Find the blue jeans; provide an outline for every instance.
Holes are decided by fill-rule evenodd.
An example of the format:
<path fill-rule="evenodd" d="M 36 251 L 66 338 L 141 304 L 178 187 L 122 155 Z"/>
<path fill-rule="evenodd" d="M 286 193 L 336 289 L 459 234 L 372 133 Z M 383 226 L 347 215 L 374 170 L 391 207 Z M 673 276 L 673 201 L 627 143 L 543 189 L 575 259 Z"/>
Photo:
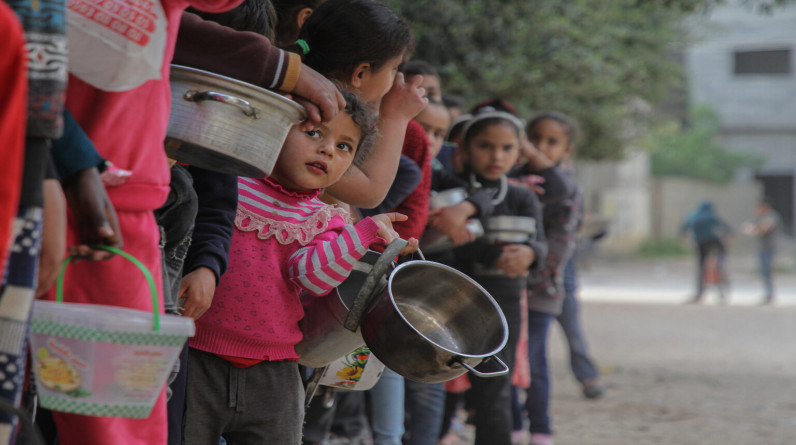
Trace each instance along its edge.
<path fill-rule="evenodd" d="M 579 382 L 595 379 L 598 377 L 598 372 L 589 355 L 586 342 L 580 327 L 579 314 L 579 303 L 575 294 L 577 289 L 577 275 L 574 257 L 567 262 L 564 271 L 564 285 L 565 297 L 561 314 L 556 318 L 565 334 L 568 343 L 570 355 L 570 365 L 573 373 Z"/>
<path fill-rule="evenodd" d="M 404 441 L 404 445 L 436 445 L 442 426 L 443 416 L 445 405 L 445 391 L 442 383 L 432 384 L 420 383 L 405 379 L 404 383 L 405 387 L 406 428 L 407 436 Z"/>
<path fill-rule="evenodd" d="M 376 384 L 369 392 L 371 403 L 371 417 L 374 445 L 401 445 L 401 441 L 404 431 L 404 378 L 387 367 Z"/>
<path fill-rule="evenodd" d="M 533 311 L 528 311 L 528 352 L 531 374 L 531 384 L 527 391 L 526 408 L 530 422 L 530 433 L 552 434 L 549 409 L 550 395 L 550 384 L 546 350 L 549 328 L 554 316 L 550 314 Z"/>
<path fill-rule="evenodd" d="M 772 273 L 772 266 L 774 253 L 774 249 L 759 249 L 759 256 L 760 270 L 763 281 L 765 293 L 765 301 L 771 301 L 774 296 Z"/>

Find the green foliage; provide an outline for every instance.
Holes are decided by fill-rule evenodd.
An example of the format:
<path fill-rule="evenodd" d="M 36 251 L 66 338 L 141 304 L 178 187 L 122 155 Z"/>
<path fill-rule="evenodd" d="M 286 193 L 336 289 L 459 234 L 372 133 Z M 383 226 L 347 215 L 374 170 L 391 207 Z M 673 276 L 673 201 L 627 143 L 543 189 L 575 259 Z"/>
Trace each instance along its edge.
<path fill-rule="evenodd" d="M 725 183 L 732 180 L 737 170 L 743 167 L 756 168 L 762 165 L 762 160 L 757 156 L 745 153 L 729 151 L 718 140 L 719 121 L 717 115 L 708 107 L 699 107 L 692 111 L 688 128 L 682 128 L 678 123 L 670 123 L 657 128 L 645 143 L 651 153 L 651 170 L 654 175 L 679 176 L 700 179 L 717 183 Z"/>
<path fill-rule="evenodd" d="M 636 113 L 631 105 L 639 99 L 653 105 L 663 101 L 672 89 L 682 85 L 681 66 L 674 56 L 687 43 L 682 20 L 689 14 L 702 13 L 723 0 L 450 0 L 416 1 L 384 0 L 414 25 L 416 47 L 412 58 L 427 60 L 439 70 L 445 92 L 460 95 L 472 104 L 491 97 L 500 97 L 513 102 L 524 119 L 536 112 L 558 110 L 575 118 L 582 128 L 582 141 L 578 148 L 578 157 L 586 159 L 621 159 L 630 129 L 650 118 Z M 744 0 L 755 4 L 767 2 L 760 0 Z M 790 2 L 794 0 L 773 0 L 777 2 Z"/>
<path fill-rule="evenodd" d="M 690 253 L 689 249 L 676 239 L 664 239 L 659 241 L 647 240 L 642 243 L 639 249 L 639 251 L 642 255 L 650 257 L 679 256 Z"/>

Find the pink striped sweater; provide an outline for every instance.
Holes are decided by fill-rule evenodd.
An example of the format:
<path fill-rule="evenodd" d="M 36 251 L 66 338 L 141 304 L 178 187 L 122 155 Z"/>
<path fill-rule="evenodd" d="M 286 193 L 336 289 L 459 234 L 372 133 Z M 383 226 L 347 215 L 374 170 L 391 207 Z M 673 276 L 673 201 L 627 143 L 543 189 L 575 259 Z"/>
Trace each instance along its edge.
<path fill-rule="evenodd" d="M 368 217 L 354 225 L 347 223 L 348 213 L 343 209 L 324 203 L 318 199 L 319 191 L 307 192 L 289 191 L 271 179 L 239 178 L 239 201 L 227 272 L 221 277 L 210 309 L 196 321 L 196 334 L 190 341 L 191 347 L 219 355 L 255 359 L 281 360 L 298 358 L 294 346 L 303 338 L 297 324 L 304 314 L 299 298 L 302 289 L 316 295 L 324 295 L 343 281 L 349 274 L 355 262 L 364 255 L 371 243 L 385 243 L 377 234 L 378 225 Z"/>

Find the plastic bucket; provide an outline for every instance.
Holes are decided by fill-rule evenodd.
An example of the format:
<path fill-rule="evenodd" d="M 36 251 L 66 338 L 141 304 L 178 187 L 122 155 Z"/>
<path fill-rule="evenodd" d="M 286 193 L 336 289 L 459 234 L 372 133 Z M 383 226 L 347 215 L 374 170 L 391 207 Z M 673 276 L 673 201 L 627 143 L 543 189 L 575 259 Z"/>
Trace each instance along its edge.
<path fill-rule="evenodd" d="M 157 313 L 157 291 L 150 272 L 137 259 L 115 248 L 102 247 L 129 260 L 143 272 L 149 284 L 153 305 L 153 312 L 102 305 L 70 303 L 63 303 L 63 278 L 71 256 L 64 261 L 57 283 L 56 301 L 34 301 L 30 333 L 33 368 L 41 405 L 47 409 L 93 416 L 136 418 L 148 417 L 177 359 L 186 339 L 194 334 L 193 319 Z"/>

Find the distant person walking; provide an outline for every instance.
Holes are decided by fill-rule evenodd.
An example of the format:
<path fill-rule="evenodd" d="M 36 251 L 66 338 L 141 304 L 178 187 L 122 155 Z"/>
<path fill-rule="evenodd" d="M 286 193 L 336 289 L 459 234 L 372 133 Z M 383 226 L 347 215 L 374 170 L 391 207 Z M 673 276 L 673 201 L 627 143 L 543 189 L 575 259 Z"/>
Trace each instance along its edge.
<path fill-rule="evenodd" d="M 685 236 L 690 230 L 697 248 L 698 265 L 697 276 L 697 286 L 696 293 L 689 303 L 701 303 L 706 283 L 706 267 L 709 260 L 715 264 L 716 281 L 722 303 L 727 303 L 727 292 L 728 280 L 725 269 L 726 249 L 725 244 L 726 240 L 732 233 L 730 226 L 715 214 L 712 203 L 704 200 L 697 209 L 686 218 L 681 227 L 681 236 Z"/>
<path fill-rule="evenodd" d="M 743 224 L 743 232 L 749 235 L 758 237 L 759 241 L 759 263 L 760 271 L 763 281 L 765 294 L 763 299 L 762 304 L 772 304 L 774 301 L 774 294 L 772 272 L 772 265 L 775 252 L 775 244 L 776 234 L 781 224 L 781 219 L 778 213 L 772 207 L 771 202 L 768 198 L 764 198 L 756 207 L 756 219 L 752 222 Z"/>

